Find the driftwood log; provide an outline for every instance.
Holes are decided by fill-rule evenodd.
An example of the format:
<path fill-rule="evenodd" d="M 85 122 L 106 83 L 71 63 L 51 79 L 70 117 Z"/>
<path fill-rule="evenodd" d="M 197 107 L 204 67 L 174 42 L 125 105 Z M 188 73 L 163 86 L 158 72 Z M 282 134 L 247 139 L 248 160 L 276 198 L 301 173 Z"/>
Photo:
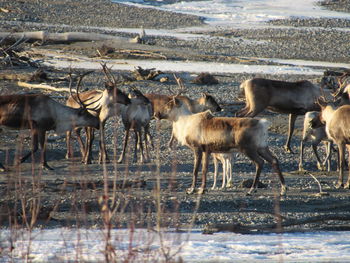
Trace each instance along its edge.
<path fill-rule="evenodd" d="M 17 84 L 18 86 L 27 88 L 32 89 L 43 89 L 52 91 L 65 92 L 70 92 L 70 89 L 68 88 L 57 88 L 53 86 L 48 85 L 43 83 L 39 84 L 35 84 L 19 81 Z"/>
<path fill-rule="evenodd" d="M 326 215 L 319 215 L 305 218 L 297 219 L 286 219 L 279 217 L 278 223 L 267 224 L 257 225 L 243 225 L 239 223 L 223 224 L 211 224 L 205 227 L 203 231 L 204 234 L 212 234 L 218 232 L 231 232 L 243 234 L 271 233 L 295 232 L 300 231 L 300 227 L 291 230 L 290 227 L 322 222 L 323 223 L 330 221 L 339 221 L 343 222 L 346 221 L 350 221 L 350 215 L 328 214 Z M 350 225 L 339 226 L 339 225 L 331 226 L 329 225 L 325 228 L 320 227 L 318 230 L 329 230 L 331 229 L 336 230 L 338 226 L 342 230 L 350 230 Z M 284 229 L 288 227 L 289 229 Z"/>
<path fill-rule="evenodd" d="M 0 32 L 0 39 L 6 39 L 6 41 L 17 41 L 22 39 L 28 41 L 41 41 L 46 42 L 44 41 L 57 42 L 66 42 L 89 41 L 95 41 L 123 39 L 124 38 L 103 34 L 96 33 L 74 32 L 56 33 L 52 33 L 45 31 L 35 31 L 31 32 L 18 32 L 14 33 L 4 32 Z"/>

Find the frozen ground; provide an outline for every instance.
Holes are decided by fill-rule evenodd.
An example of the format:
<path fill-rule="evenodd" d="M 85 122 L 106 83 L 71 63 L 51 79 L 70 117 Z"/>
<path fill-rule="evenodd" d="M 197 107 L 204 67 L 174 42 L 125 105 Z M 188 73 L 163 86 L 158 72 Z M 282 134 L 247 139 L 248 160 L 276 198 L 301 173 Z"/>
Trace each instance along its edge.
<path fill-rule="evenodd" d="M 197 1 L 178 1 L 172 4 L 167 4 L 167 0 L 163 1 L 127 0 L 112 0 L 115 2 L 132 4 L 143 7 L 147 6 L 151 6 L 165 10 L 174 11 L 201 16 L 206 18 L 207 23 L 212 26 L 229 27 L 237 27 L 241 28 L 248 27 L 263 26 L 262 22 L 266 22 L 272 19 L 284 19 L 292 17 L 307 18 L 342 18 L 349 19 L 349 14 L 345 13 L 328 10 L 316 4 L 316 0 L 297 0 L 292 2 L 288 0 L 219 0 Z"/>
<path fill-rule="evenodd" d="M 162 230 L 161 234 L 140 229 L 133 231 L 127 230 L 113 230 L 111 239 L 115 249 L 116 257 L 121 261 L 128 259 L 135 262 L 160 262 L 164 260 L 162 249 L 175 259 L 181 258 L 186 262 L 350 262 L 350 232 L 342 232 L 303 233 L 283 234 L 255 235 L 244 235 L 228 233 L 220 233 L 212 235 L 204 235 L 199 232 L 181 233 L 169 232 Z M 76 230 L 61 228 L 44 230 L 34 230 L 31 236 L 31 242 L 30 246 L 28 233 L 17 232 L 18 236 L 12 245 L 15 249 L 10 253 L 8 249 L 10 232 L 4 230 L 0 235 L 1 247 L 6 253 L 0 262 L 22 262 L 29 246 L 29 257 L 32 262 L 64 262 L 72 260 L 77 261 L 104 261 L 104 233 L 100 230 L 92 230 L 80 229 Z"/>

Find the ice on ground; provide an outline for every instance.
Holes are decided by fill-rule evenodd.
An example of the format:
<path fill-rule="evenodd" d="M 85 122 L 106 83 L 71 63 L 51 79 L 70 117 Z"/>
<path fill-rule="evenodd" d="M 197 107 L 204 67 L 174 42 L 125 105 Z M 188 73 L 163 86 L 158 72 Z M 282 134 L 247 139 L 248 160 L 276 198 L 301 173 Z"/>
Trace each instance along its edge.
<path fill-rule="evenodd" d="M 321 6 L 317 5 L 317 0 L 296 0 L 292 1 L 286 0 L 220 0 L 198 1 L 182 1 L 172 4 L 161 4 L 167 1 L 158 1 L 128 0 L 112 0 L 115 2 L 126 3 L 144 7 L 148 7 L 153 5 L 153 7 L 169 11 L 176 11 L 181 13 L 192 14 L 205 17 L 210 25 L 217 26 L 223 26 L 227 27 L 237 26 L 242 27 L 251 26 L 274 19 L 283 19 L 291 17 L 311 18 L 337 18 L 350 19 L 349 14 L 345 13 L 328 10 Z"/>
<path fill-rule="evenodd" d="M 204 235 L 197 231 L 186 233 L 178 233 L 167 230 L 159 233 L 142 229 L 131 230 L 127 229 L 111 230 L 111 243 L 115 256 L 121 261 L 128 259 L 133 262 L 153 262 L 157 261 L 161 262 L 165 260 L 165 253 L 169 257 L 175 259 L 181 258 L 186 262 L 295 262 L 325 262 L 329 261 L 346 262 L 350 261 L 350 232 L 330 232 L 250 235 L 245 235 L 230 233 L 219 233 L 212 235 Z M 0 262 L 20 262 L 27 257 L 33 262 L 47 262 L 72 260 L 81 261 L 104 261 L 105 239 L 106 233 L 102 230 L 57 228 L 44 230 L 36 229 L 30 234 L 23 230 L 0 230 L 1 255 Z M 13 250 L 9 252 L 12 244 Z"/>

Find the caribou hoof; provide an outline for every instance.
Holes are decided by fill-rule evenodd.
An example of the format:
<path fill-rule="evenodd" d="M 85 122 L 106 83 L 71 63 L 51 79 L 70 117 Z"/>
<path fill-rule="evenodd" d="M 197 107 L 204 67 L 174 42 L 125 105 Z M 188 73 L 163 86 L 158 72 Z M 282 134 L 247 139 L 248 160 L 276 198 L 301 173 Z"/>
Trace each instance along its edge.
<path fill-rule="evenodd" d="M 232 181 L 228 182 L 227 181 L 226 188 L 232 188 L 233 186 L 233 185 Z"/>
<path fill-rule="evenodd" d="M 248 196 L 252 195 L 252 193 L 256 192 L 256 189 L 252 187 L 253 188 L 249 188 L 251 189 L 247 192 L 246 196 Z"/>
<path fill-rule="evenodd" d="M 286 193 L 288 189 L 287 187 L 283 185 L 281 188 L 280 196 L 286 196 Z"/>
<path fill-rule="evenodd" d="M 200 187 L 199 189 L 198 187 L 197 194 L 201 195 L 205 193 L 206 191 L 206 189 L 202 187 Z"/>
<path fill-rule="evenodd" d="M 336 189 L 339 189 L 343 187 L 344 186 L 343 183 L 338 181 L 335 186 Z"/>
<path fill-rule="evenodd" d="M 344 185 L 344 189 L 350 189 L 350 182 L 348 182 Z"/>
<path fill-rule="evenodd" d="M 188 194 L 193 194 L 195 192 L 195 188 L 193 187 L 189 188 L 186 190 L 187 195 Z"/>
<path fill-rule="evenodd" d="M 45 170 L 55 170 L 46 163 L 42 165 L 42 168 Z"/>
<path fill-rule="evenodd" d="M 83 160 L 80 162 L 86 165 L 93 163 L 92 162 L 90 159 L 88 160 Z"/>
<path fill-rule="evenodd" d="M 286 146 L 284 146 L 285 151 L 288 153 L 294 154 L 294 153 L 290 147 Z"/>
<path fill-rule="evenodd" d="M 304 166 L 299 166 L 298 171 L 301 172 L 306 172 L 306 170 L 302 167 Z"/>
<path fill-rule="evenodd" d="M 318 163 L 317 166 L 318 170 L 322 171 L 326 171 L 327 170 L 325 165 L 321 164 Z"/>

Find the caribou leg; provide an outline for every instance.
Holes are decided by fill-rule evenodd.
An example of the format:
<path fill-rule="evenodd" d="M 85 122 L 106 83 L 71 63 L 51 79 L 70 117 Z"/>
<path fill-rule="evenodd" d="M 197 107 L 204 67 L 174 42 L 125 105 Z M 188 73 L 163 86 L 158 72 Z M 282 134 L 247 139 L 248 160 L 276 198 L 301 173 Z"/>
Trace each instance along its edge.
<path fill-rule="evenodd" d="M 202 156 L 202 182 L 200 188 L 199 188 L 197 193 L 199 194 L 203 194 L 205 192 L 206 188 L 206 177 L 208 168 L 209 160 L 210 153 L 207 151 L 203 151 Z"/>
<path fill-rule="evenodd" d="M 1 162 L 0 165 L 0 171 L 3 172 L 7 171 L 7 170 L 2 164 Z"/>
<path fill-rule="evenodd" d="M 120 156 L 120 157 L 117 162 L 119 163 L 123 163 L 124 162 L 126 150 L 128 141 L 130 128 L 125 127 L 125 136 L 123 145 L 122 152 Z"/>
<path fill-rule="evenodd" d="M 213 184 L 211 189 L 214 190 L 216 189 L 217 180 L 218 170 L 218 165 L 219 167 L 218 161 L 216 157 L 213 158 L 214 166 L 214 179 Z"/>
<path fill-rule="evenodd" d="M 86 130 L 86 145 L 85 152 L 83 156 L 82 163 L 87 164 L 91 164 L 92 156 L 92 146 L 94 138 L 94 129 L 91 127 L 87 127 Z"/>
<path fill-rule="evenodd" d="M 259 155 L 265 160 L 270 163 L 274 171 L 278 174 L 281 185 L 281 190 L 280 194 L 283 195 L 285 195 L 287 190 L 287 188 L 285 184 L 285 180 L 282 173 L 280 169 L 278 160 L 270 151 L 268 147 L 266 147 L 258 150 Z"/>
<path fill-rule="evenodd" d="M 100 145 L 99 160 L 99 164 L 106 163 L 110 162 L 109 161 L 109 158 L 107 152 L 105 141 L 105 132 L 104 125 L 105 127 L 105 122 L 101 122 L 100 125 L 100 140 L 99 147 Z"/>
<path fill-rule="evenodd" d="M 349 173 L 347 181 L 345 185 L 344 186 L 345 189 L 349 189 L 350 187 L 350 170 L 349 168 Z M 350 152 L 350 145 L 347 145 L 346 147 L 348 151 L 349 154 Z M 349 158 L 349 164 L 350 162 L 350 154 L 348 158 Z"/>
<path fill-rule="evenodd" d="M 186 190 L 187 194 L 191 194 L 194 193 L 197 179 L 199 169 L 200 163 L 201 165 L 202 154 L 202 150 L 197 148 L 195 148 L 193 149 L 194 157 L 194 166 L 193 171 L 192 182 L 191 187 Z"/>
<path fill-rule="evenodd" d="M 258 185 L 259 179 L 264 163 L 263 159 L 262 159 L 256 151 L 257 150 L 249 150 L 244 153 L 255 163 L 256 169 L 256 170 L 252 186 L 251 187 L 247 194 L 247 195 L 251 195 L 254 191 L 255 192 Z"/>
<path fill-rule="evenodd" d="M 293 134 L 294 130 L 295 122 L 297 118 L 298 115 L 293 114 L 289 114 L 289 126 L 288 135 L 286 143 L 284 147 L 287 152 L 292 153 L 293 153 L 292 149 L 290 148 L 291 138 Z"/>
<path fill-rule="evenodd" d="M 33 159 L 35 153 L 37 152 L 38 148 L 38 131 L 33 129 L 31 131 L 31 151 L 29 152 L 20 159 L 19 163 L 22 163 L 25 162 L 31 155 Z"/>
<path fill-rule="evenodd" d="M 46 132 L 44 131 L 39 131 L 38 134 L 38 139 L 41 150 L 41 160 L 43 169 L 51 170 L 55 170 L 49 166 L 47 162 L 46 155 Z"/>
<path fill-rule="evenodd" d="M 338 144 L 339 158 L 340 161 L 339 174 L 337 182 L 335 186 L 337 189 L 343 186 L 343 176 L 344 172 L 345 154 L 345 145 L 343 144 Z"/>

